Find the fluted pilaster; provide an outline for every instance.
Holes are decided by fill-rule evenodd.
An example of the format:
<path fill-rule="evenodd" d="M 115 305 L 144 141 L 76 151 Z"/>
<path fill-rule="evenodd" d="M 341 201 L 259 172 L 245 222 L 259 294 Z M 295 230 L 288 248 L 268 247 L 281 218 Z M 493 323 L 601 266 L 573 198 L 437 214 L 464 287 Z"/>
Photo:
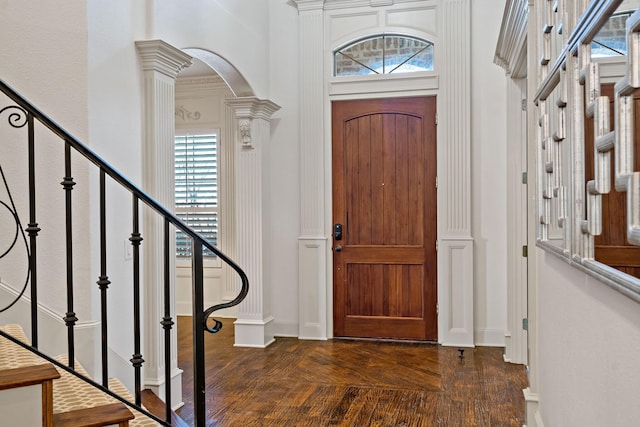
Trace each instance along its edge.
<path fill-rule="evenodd" d="M 271 330 L 273 318 L 270 305 L 270 287 L 268 269 L 271 263 L 268 254 L 264 250 L 264 242 L 268 241 L 268 227 L 264 226 L 268 219 L 265 214 L 269 211 L 267 204 L 268 198 L 263 197 L 263 192 L 269 188 L 270 176 L 269 164 L 270 122 L 272 114 L 280 108 L 273 102 L 252 97 L 228 99 L 226 104 L 234 110 L 235 150 L 237 229 L 237 245 L 238 263 L 247 274 L 250 285 L 247 297 L 238 307 L 238 317 L 235 323 L 235 346 L 254 347 L 266 347 L 274 341 L 274 336 Z"/>
<path fill-rule="evenodd" d="M 326 212 L 324 154 L 325 143 L 324 132 L 324 90 L 323 81 L 325 68 L 323 63 L 324 53 L 323 49 L 324 37 L 323 8 L 324 0 L 295 0 L 299 13 L 300 99 L 300 124 L 301 208 L 299 248 L 299 337 L 304 338 L 327 338 L 327 326 L 326 289 L 327 285 L 326 268 L 326 250 L 327 240 L 324 216 Z"/>
<path fill-rule="evenodd" d="M 446 314 L 439 316 L 439 339 L 444 345 L 474 346 L 473 295 L 473 241 L 471 235 L 471 184 L 470 139 L 471 77 L 470 0 L 443 0 L 442 7 L 443 48 L 439 50 L 443 57 L 442 100 L 439 104 L 439 134 L 445 136 L 446 142 L 438 144 L 438 150 L 442 153 L 439 162 L 440 187 L 439 192 L 440 220 L 439 255 L 439 296 L 440 312 Z"/>
<path fill-rule="evenodd" d="M 174 205 L 174 148 L 175 126 L 175 80 L 179 72 L 191 63 L 191 57 L 178 49 L 161 40 L 136 41 L 136 47 L 141 58 L 144 77 L 144 102 L 143 169 L 143 189 L 158 201 L 171 209 Z M 164 315 L 162 310 L 163 302 L 164 266 L 162 262 L 164 250 L 164 227 L 162 219 L 149 212 L 145 212 L 143 234 L 145 240 L 143 253 L 144 273 L 144 360 L 144 385 L 153 388 L 160 396 L 164 396 L 164 388 L 166 384 L 164 354 L 164 332 L 160 323 Z M 172 405 L 181 403 L 181 371 L 177 366 L 177 342 L 174 328 L 171 341 Z M 171 257 L 170 266 L 172 272 L 175 272 L 175 258 Z M 175 290 L 175 274 L 172 274 L 171 289 Z M 174 301 L 170 310 L 175 313 Z"/>
<path fill-rule="evenodd" d="M 443 224 L 442 230 L 446 237 L 455 237 L 470 238 L 471 232 L 470 161 L 470 111 L 471 105 L 470 68 L 470 0 L 444 0 L 442 13 L 444 21 L 443 26 L 445 45 L 442 51 L 447 75 L 442 77 L 442 91 L 446 106 L 439 125 L 444 126 L 447 137 L 447 143 L 443 144 L 445 163 L 443 170 L 446 175 L 446 183 L 453 191 L 442 191 L 448 214 L 442 218 Z"/>

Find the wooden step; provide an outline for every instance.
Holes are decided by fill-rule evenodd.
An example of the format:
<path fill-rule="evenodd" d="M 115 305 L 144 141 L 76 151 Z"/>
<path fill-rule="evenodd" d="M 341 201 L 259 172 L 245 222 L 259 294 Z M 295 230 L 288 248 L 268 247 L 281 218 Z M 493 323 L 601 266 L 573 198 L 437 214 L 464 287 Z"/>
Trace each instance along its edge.
<path fill-rule="evenodd" d="M 149 389 L 142 390 L 142 402 L 145 408 L 151 413 L 164 421 L 166 417 L 166 407 L 165 402 L 160 399 L 153 391 Z M 171 411 L 171 424 L 175 427 L 189 427 L 189 425 L 179 416 L 173 411 Z"/>
<path fill-rule="evenodd" d="M 128 427 L 130 420 L 134 419 L 134 416 L 128 408 L 122 403 L 114 403 L 93 407 L 54 414 L 54 427 L 100 427 L 114 425 L 121 427 Z"/>
<path fill-rule="evenodd" d="M 123 404 L 116 399 L 104 393 L 74 376 L 59 368 L 61 379 L 54 381 L 54 415 L 60 413 L 77 411 L 117 403 L 123 405 L 127 411 L 130 411 L 134 418 L 130 420 L 128 425 L 134 427 L 153 427 L 161 425 L 138 411 Z M 134 398 L 125 386 L 118 380 L 114 378 L 109 378 L 108 389 L 115 393 L 126 400 L 134 402 Z M 75 371 L 84 376 L 89 377 L 85 369 L 76 360 L 75 365 Z M 56 356 L 56 360 L 68 366 L 68 359 L 66 355 Z"/>
<path fill-rule="evenodd" d="M 41 385 L 42 425 L 46 427 L 53 427 L 53 380 L 60 378 L 60 374 L 52 364 L 42 360 L 29 351 L 2 336 L 0 340 L 0 390 L 7 390 L 25 387 Z M 28 343 L 28 339 L 19 325 L 7 325 L 0 328 L 4 332 L 23 342 Z"/>
<path fill-rule="evenodd" d="M 36 355 L 7 339 L 0 338 L 0 390 L 43 384 L 43 426 L 54 427 L 83 427 L 117 425 L 121 427 L 149 427 L 161 425 L 145 415 L 121 402 L 64 370 L 40 358 Z M 111 378 L 109 382 L 109 389 L 126 400 L 133 402 L 134 398 L 125 386 L 119 380 Z M 29 345 L 28 339 L 19 325 L 0 326 L 2 331 Z M 85 369 L 76 360 L 75 369 L 78 374 L 90 378 Z M 66 355 L 55 357 L 58 362 L 68 366 L 68 359 Z"/>
<path fill-rule="evenodd" d="M 53 365 L 49 363 L 38 365 L 26 366 L 10 369 L 5 369 L 0 371 L 0 390 L 5 390 L 14 388 L 23 387 L 40 384 L 47 382 L 51 383 L 55 379 L 60 378 L 60 375 Z"/>

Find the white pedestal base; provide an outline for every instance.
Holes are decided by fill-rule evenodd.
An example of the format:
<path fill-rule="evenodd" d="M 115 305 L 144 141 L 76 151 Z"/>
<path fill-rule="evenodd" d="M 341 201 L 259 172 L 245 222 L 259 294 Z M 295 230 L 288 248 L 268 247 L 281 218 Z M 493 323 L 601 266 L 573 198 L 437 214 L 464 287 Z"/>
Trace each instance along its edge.
<path fill-rule="evenodd" d="M 264 320 L 251 320 L 241 319 L 234 322 L 235 328 L 235 347 L 242 347 L 265 348 L 276 341 L 272 329 L 274 317 L 271 316 Z"/>

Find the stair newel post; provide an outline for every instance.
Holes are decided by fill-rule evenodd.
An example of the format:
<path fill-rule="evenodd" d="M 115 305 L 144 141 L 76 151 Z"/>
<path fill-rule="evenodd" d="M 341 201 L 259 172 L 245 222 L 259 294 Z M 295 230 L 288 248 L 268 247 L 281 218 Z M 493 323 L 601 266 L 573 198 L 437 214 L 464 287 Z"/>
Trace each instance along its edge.
<path fill-rule="evenodd" d="M 28 128 L 28 145 L 29 193 L 29 223 L 26 231 L 29 236 L 30 244 L 29 261 L 31 305 L 31 341 L 34 348 L 38 348 L 38 322 L 37 317 L 38 309 L 37 286 L 37 247 L 36 243 L 38 234 L 40 229 L 36 220 L 36 195 L 35 172 L 35 145 L 34 116 L 30 113 L 26 113 Z"/>
<path fill-rule="evenodd" d="M 133 288 L 134 322 L 134 353 L 130 361 L 134 368 L 134 382 L 135 404 L 141 405 L 141 368 L 144 361 L 141 352 L 141 324 L 140 301 L 140 244 L 143 239 L 139 231 L 139 197 L 133 194 L 133 231 L 129 239 L 133 247 Z"/>
<path fill-rule="evenodd" d="M 74 369 L 75 361 L 74 336 L 74 327 L 78 319 L 74 310 L 73 269 L 73 240 L 72 235 L 73 231 L 72 224 L 72 191 L 75 183 L 71 174 L 71 147 L 68 141 L 65 141 L 65 175 L 61 184 L 65 193 L 65 217 L 66 239 L 66 271 L 67 293 L 67 312 L 64 319 L 67 328 L 68 346 L 68 363 L 70 368 Z"/>
<path fill-rule="evenodd" d="M 203 250 L 202 243 L 194 238 L 192 246 L 192 282 L 193 290 L 192 294 L 193 302 L 193 355 L 194 410 L 194 418 L 196 421 L 196 426 L 204 426 L 206 417 L 205 396 L 205 353 L 204 338 L 205 324 L 206 320 L 204 316 L 204 296 L 203 287 L 204 279 Z"/>
<path fill-rule="evenodd" d="M 106 175 L 104 169 L 100 169 L 100 262 L 101 273 L 97 282 L 100 290 L 101 316 L 101 355 L 102 377 L 102 385 L 108 388 L 108 342 L 107 313 L 107 290 L 110 283 L 107 273 L 107 262 L 106 231 Z"/>
<path fill-rule="evenodd" d="M 165 399 L 166 419 L 167 423 L 171 421 L 171 414 L 172 410 L 171 399 L 171 330 L 174 323 L 171 316 L 171 273 L 170 262 L 171 254 L 170 223 L 166 217 L 164 223 L 164 316 L 161 323 L 164 330 L 164 335 L 165 379 Z"/>

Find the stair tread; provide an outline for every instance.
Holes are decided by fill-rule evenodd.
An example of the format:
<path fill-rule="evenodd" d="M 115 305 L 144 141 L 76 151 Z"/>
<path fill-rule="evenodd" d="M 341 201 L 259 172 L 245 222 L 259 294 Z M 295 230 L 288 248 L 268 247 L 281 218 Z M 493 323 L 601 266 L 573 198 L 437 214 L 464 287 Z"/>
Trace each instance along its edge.
<path fill-rule="evenodd" d="M 123 403 L 113 403 L 105 405 L 59 413 L 55 413 L 53 418 L 55 427 L 101 427 L 116 424 L 135 419 L 132 413 Z"/>
<path fill-rule="evenodd" d="M 54 414 L 58 413 L 84 409 L 114 403 L 120 403 L 117 399 L 103 393 L 99 390 L 61 369 L 58 369 L 61 375 L 61 379 L 54 381 Z M 109 378 L 109 389 L 123 398 L 131 402 L 135 400 L 133 396 L 122 382 L 115 378 Z M 159 424 L 133 408 L 127 408 L 135 415 L 135 419 L 131 420 L 129 425 L 137 427 L 158 426 Z M 76 360 L 75 365 L 75 369 L 79 374 L 89 377 L 85 369 Z M 67 355 L 62 355 L 54 359 L 68 366 L 68 359 Z"/>
<path fill-rule="evenodd" d="M 44 364 L 0 370 L 0 390 L 4 390 L 9 389 L 34 385 L 41 384 L 42 382 L 49 381 L 59 378 L 60 375 L 53 365 L 49 363 Z"/>

